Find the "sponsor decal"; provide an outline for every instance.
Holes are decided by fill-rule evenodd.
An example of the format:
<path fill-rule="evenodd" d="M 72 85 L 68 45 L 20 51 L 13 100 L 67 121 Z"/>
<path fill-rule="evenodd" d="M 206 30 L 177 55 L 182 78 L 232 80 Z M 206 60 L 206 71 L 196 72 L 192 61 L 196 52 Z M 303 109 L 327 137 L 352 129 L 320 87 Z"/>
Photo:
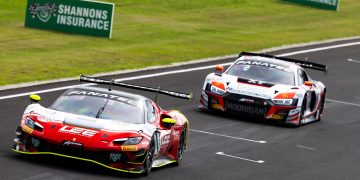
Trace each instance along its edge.
<path fill-rule="evenodd" d="M 63 144 L 63 146 L 67 146 L 72 147 L 82 148 L 83 146 L 83 144 L 77 142 L 69 141 L 64 141 Z"/>
<path fill-rule="evenodd" d="M 31 5 L 30 6 L 29 10 L 32 17 L 33 19 L 37 18 L 41 21 L 44 22 L 48 22 L 52 16 L 56 16 L 57 8 L 57 6 L 53 3 L 46 3 L 43 5 L 38 4 L 40 3 L 35 3 Z"/>
<path fill-rule="evenodd" d="M 324 9 L 333 10 L 337 11 L 339 7 L 340 1 L 341 0 L 283 0 L 286 1 L 302 4 L 318 8 Z"/>
<path fill-rule="evenodd" d="M 57 121 L 55 119 L 42 115 L 40 115 L 36 118 L 40 121 L 43 122 L 50 122 Z"/>
<path fill-rule="evenodd" d="M 283 115 L 273 114 L 271 118 L 274 119 L 278 119 L 279 120 L 283 119 L 284 116 Z"/>
<path fill-rule="evenodd" d="M 94 135 L 98 133 L 98 131 L 92 130 L 76 127 L 65 126 L 60 129 L 59 130 L 58 132 L 66 134 L 69 134 L 81 136 L 90 138 L 94 136 Z"/>
<path fill-rule="evenodd" d="M 252 99 L 242 98 L 238 100 L 241 102 L 253 103 L 256 102 Z"/>
<path fill-rule="evenodd" d="M 246 65 L 254 65 L 263 66 L 271 68 L 273 68 L 288 72 L 290 72 L 292 71 L 288 68 L 281 66 L 265 62 L 257 61 L 252 61 L 240 60 L 242 61 L 237 61 L 236 63 L 237 65 L 241 64 Z"/>
<path fill-rule="evenodd" d="M 83 1 L 85 0 L 77 1 L 51 0 L 28 0 L 27 5 L 26 17 L 25 22 L 25 26 L 43 29 L 55 30 L 65 32 L 97 36 L 103 37 L 107 37 L 111 38 L 111 32 L 113 20 L 114 7 L 114 3 L 108 3 L 93 1 Z"/>
<path fill-rule="evenodd" d="M 264 81 L 256 80 L 252 79 L 238 78 L 238 82 L 241 83 L 246 83 L 258 85 L 266 87 L 271 87 L 275 85 L 276 84 L 266 82 Z"/>
<path fill-rule="evenodd" d="M 40 140 L 36 138 L 31 138 L 31 140 L 32 146 L 36 148 L 39 147 L 40 143 Z"/>
<path fill-rule="evenodd" d="M 121 150 L 124 151 L 138 151 L 138 146 L 136 145 L 123 145 L 122 147 L 121 145 Z"/>
<path fill-rule="evenodd" d="M 240 94 L 245 95 L 258 97 L 265 98 L 271 98 L 270 94 L 269 96 L 270 89 L 265 87 L 249 85 L 250 84 L 236 83 L 231 83 L 229 87 L 228 85 L 225 89 L 231 93 Z"/>
<path fill-rule="evenodd" d="M 34 130 L 26 126 L 22 126 L 22 130 L 27 133 L 30 134 L 32 134 Z"/>
<path fill-rule="evenodd" d="M 110 153 L 110 160 L 112 160 L 114 162 L 118 161 L 121 157 L 121 154 L 119 153 Z"/>
<path fill-rule="evenodd" d="M 71 91 L 65 95 L 68 95 L 66 96 L 75 95 L 80 95 L 93 96 L 98 97 L 107 98 L 118 101 L 133 105 L 136 105 L 136 102 L 130 99 L 123 97 L 111 94 L 95 92 L 90 91 L 78 90 L 73 90 L 75 91 Z"/>
<path fill-rule="evenodd" d="M 236 104 L 228 102 L 226 104 L 227 110 L 235 111 L 240 112 L 242 112 L 250 114 L 261 115 L 265 115 L 266 112 L 265 108 L 253 106 L 249 106 L 240 104 Z"/>
<path fill-rule="evenodd" d="M 247 86 L 238 86 L 236 89 L 231 87 L 226 88 L 226 90 L 232 93 L 247 95 L 252 96 L 264 98 L 270 98 L 270 96 L 265 94 L 264 94 L 263 90 L 249 87 Z"/>
<path fill-rule="evenodd" d="M 262 85 L 266 82 L 263 81 L 250 79 L 251 80 L 246 81 L 249 83 L 261 85 Z"/>
<path fill-rule="evenodd" d="M 221 105 L 219 104 L 211 104 L 211 108 L 218 109 L 222 110 L 223 109 Z"/>
<path fill-rule="evenodd" d="M 297 109 L 293 109 L 289 111 L 289 115 L 292 115 L 300 113 L 300 108 L 295 108 Z"/>

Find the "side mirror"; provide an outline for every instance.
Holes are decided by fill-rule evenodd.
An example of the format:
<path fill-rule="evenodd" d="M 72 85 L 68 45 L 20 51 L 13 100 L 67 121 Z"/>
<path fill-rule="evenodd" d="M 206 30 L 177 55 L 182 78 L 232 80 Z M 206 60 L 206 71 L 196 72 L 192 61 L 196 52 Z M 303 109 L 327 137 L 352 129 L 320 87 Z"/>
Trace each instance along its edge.
<path fill-rule="evenodd" d="M 161 120 L 163 125 L 167 128 L 172 128 L 170 127 L 176 124 L 176 120 L 169 118 L 164 118 Z"/>
<path fill-rule="evenodd" d="M 31 104 L 34 103 L 39 103 L 37 102 L 41 101 L 41 97 L 39 95 L 33 94 L 34 95 L 30 95 L 30 98 Z"/>
<path fill-rule="evenodd" d="M 215 74 L 221 76 L 224 71 L 224 67 L 220 65 L 217 65 L 215 69 Z"/>
<path fill-rule="evenodd" d="M 314 83 L 310 81 L 306 81 L 303 83 L 307 86 L 312 86 L 313 84 Z"/>

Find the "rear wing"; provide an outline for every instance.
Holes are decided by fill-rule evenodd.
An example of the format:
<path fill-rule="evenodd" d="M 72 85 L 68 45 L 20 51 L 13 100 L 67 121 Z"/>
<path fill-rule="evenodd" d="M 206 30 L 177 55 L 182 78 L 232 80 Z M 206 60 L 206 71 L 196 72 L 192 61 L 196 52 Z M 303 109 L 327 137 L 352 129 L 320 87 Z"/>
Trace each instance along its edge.
<path fill-rule="evenodd" d="M 94 83 L 98 84 L 109 85 L 109 89 L 110 91 L 111 86 L 116 86 L 129 88 L 133 89 L 142 90 L 150 92 L 153 92 L 166 95 L 183 99 L 192 100 L 193 98 L 193 94 L 191 93 L 188 94 L 184 93 L 167 90 L 162 89 L 158 88 L 149 87 L 131 84 L 127 83 L 119 82 L 112 80 L 107 80 L 94 77 L 92 77 L 81 75 L 80 77 L 80 81 Z"/>
<path fill-rule="evenodd" d="M 328 70 L 328 66 L 326 65 L 316 63 L 305 61 L 293 59 L 282 57 L 266 54 L 262 54 L 246 52 L 241 52 L 239 55 L 239 57 L 244 56 L 258 56 L 263 57 L 276 59 L 285 61 L 290 62 L 292 62 L 304 68 L 312 69 L 327 72 Z"/>

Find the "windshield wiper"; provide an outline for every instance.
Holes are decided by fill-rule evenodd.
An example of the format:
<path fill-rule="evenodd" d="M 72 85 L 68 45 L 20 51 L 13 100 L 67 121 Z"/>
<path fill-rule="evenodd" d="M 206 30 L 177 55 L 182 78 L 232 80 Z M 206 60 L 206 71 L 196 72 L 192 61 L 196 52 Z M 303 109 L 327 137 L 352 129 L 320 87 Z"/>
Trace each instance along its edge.
<path fill-rule="evenodd" d="M 97 113 L 96 118 L 99 118 L 104 110 L 105 110 L 105 106 L 106 107 L 109 100 L 109 98 L 107 98 L 106 101 L 103 106 L 99 109 Z"/>
<path fill-rule="evenodd" d="M 103 111 L 104 111 L 106 103 L 104 106 L 99 109 L 97 113 L 96 118 L 99 118 Z"/>

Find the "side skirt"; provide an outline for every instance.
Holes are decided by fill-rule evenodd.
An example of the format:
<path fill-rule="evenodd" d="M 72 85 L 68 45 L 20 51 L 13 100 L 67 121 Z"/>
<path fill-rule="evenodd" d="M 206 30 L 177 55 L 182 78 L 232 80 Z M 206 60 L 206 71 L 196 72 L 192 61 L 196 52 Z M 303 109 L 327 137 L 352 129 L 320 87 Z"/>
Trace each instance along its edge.
<path fill-rule="evenodd" d="M 32 152 L 20 151 L 15 149 L 11 149 L 15 152 L 23 154 L 34 155 L 42 155 L 40 154 L 52 155 L 64 157 L 74 159 L 90 162 L 100 165 L 109 169 L 111 169 L 117 171 L 129 173 L 133 173 L 138 174 L 143 173 L 144 170 L 139 171 L 135 171 L 119 169 L 106 165 L 97 161 L 96 161 L 89 159 L 81 158 L 73 156 L 72 156 L 61 154 L 50 152 Z"/>

